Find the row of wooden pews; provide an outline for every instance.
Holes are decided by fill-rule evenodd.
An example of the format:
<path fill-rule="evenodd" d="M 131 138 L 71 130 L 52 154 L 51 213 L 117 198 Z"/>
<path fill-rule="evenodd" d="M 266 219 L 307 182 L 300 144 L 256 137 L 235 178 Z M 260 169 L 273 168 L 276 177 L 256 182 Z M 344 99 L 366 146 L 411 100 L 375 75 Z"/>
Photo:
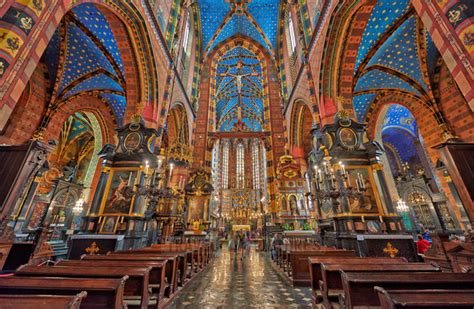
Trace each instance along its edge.
<path fill-rule="evenodd" d="M 274 263 L 277 267 L 294 286 L 311 286 L 311 279 L 310 274 L 308 271 L 308 258 L 311 257 L 340 256 L 351 257 L 355 257 L 355 251 L 351 250 L 343 250 L 332 247 L 327 247 L 316 244 L 308 244 L 305 243 L 301 244 L 279 245 L 275 246 L 276 256 Z"/>
<path fill-rule="evenodd" d="M 312 297 L 315 307 L 322 305 L 327 308 L 447 308 L 457 304 L 456 308 L 472 308 L 474 304 L 474 274 L 460 273 L 442 273 L 439 266 L 426 263 L 409 263 L 403 258 L 370 258 L 334 256 L 328 257 L 317 256 L 308 258 L 310 276 L 313 293 Z M 455 293 L 450 296 L 451 290 Z"/>
<path fill-rule="evenodd" d="M 35 299 L 47 308 L 157 308 L 161 308 L 180 292 L 178 291 L 210 263 L 213 255 L 210 245 L 206 243 L 195 244 L 162 244 L 140 249 L 112 252 L 105 255 L 84 255 L 81 260 L 63 260 L 52 266 L 39 266 L 25 265 L 19 268 L 12 276 L 0 277 L 0 296 L 13 300 L 9 303 L 21 302 L 35 303 Z M 16 306 L 10 308 L 33 308 L 33 306 L 21 305 Z M 63 305 L 68 301 L 75 306 Z M 23 295 L 30 295 L 21 301 Z"/>

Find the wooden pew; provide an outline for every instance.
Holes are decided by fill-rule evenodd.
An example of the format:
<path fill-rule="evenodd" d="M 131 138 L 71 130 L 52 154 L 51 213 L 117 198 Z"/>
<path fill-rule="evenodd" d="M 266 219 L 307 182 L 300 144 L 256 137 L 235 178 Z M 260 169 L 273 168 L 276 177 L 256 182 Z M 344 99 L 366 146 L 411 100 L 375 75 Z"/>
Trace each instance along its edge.
<path fill-rule="evenodd" d="M 87 291 L 87 297 L 82 301 L 80 309 L 99 308 L 124 309 L 123 299 L 124 291 L 124 286 L 128 276 L 119 279 L 93 278 L 95 279 L 87 278 L 33 277 L 8 276 L 10 277 L 0 277 L 0 295 L 20 294 L 23 295 L 27 294 L 32 295 L 40 294 L 63 295 L 73 295 L 83 291 Z"/>
<path fill-rule="evenodd" d="M 427 263 L 390 263 L 386 264 L 378 263 L 369 263 L 365 262 L 360 264 L 344 264 L 344 262 L 336 263 L 321 263 L 322 280 L 321 280 L 319 285 L 325 307 L 328 309 L 332 308 L 332 300 L 338 301 L 339 295 L 343 293 L 342 287 L 341 272 L 357 272 L 382 273 L 405 272 L 441 272 L 441 267 Z"/>
<path fill-rule="evenodd" d="M 344 294 L 339 301 L 345 304 L 346 308 L 353 308 L 357 306 L 380 306 L 380 302 L 374 287 L 379 286 L 385 289 L 392 290 L 406 290 L 406 288 L 425 290 L 434 289 L 459 290 L 470 290 L 474 289 L 474 273 L 422 273 L 418 272 L 394 273 L 371 273 L 349 272 L 342 272 L 343 288 Z"/>
<path fill-rule="evenodd" d="M 149 299 L 149 306 L 156 306 L 162 302 L 165 296 L 166 283 L 165 276 L 166 261 L 151 261 L 135 260 L 131 261 L 125 260 L 63 260 L 56 263 L 56 266 L 62 266 L 97 267 L 150 267 L 149 283 L 148 285 L 152 292 L 152 294 Z"/>
<path fill-rule="evenodd" d="M 375 291 L 377 292 L 382 309 L 416 309 L 420 308 L 431 309 L 457 308 L 458 309 L 467 308 L 474 309 L 474 290 L 388 290 L 388 291 L 380 287 L 375 287 Z"/>
<path fill-rule="evenodd" d="M 103 255 L 87 256 L 83 256 L 83 260 L 125 260 L 134 261 L 138 260 L 153 261 L 166 261 L 167 265 L 165 269 L 165 274 L 166 282 L 168 285 L 165 296 L 170 297 L 178 288 L 178 279 L 183 279 L 179 277 L 182 270 L 180 267 L 180 256 L 178 255 L 165 254 L 150 252 L 146 252 L 131 250 L 129 251 L 123 251 L 123 253 L 108 252 L 111 254 Z"/>
<path fill-rule="evenodd" d="M 288 251 L 288 259 L 289 267 L 291 270 L 291 278 L 294 286 L 311 286 L 311 278 L 310 273 L 308 269 L 308 257 L 333 257 L 356 257 L 354 250 L 324 249 L 326 250 L 310 251 Z"/>
<path fill-rule="evenodd" d="M 319 256 L 315 257 L 308 257 L 310 278 L 313 295 L 312 294 L 313 302 L 316 304 L 322 302 L 322 296 L 320 292 L 320 286 L 319 282 L 323 280 L 322 275 L 321 267 L 322 263 L 333 263 L 356 264 L 366 263 L 381 264 L 404 263 L 408 261 L 404 258 L 398 257 L 394 258 L 366 257 L 338 256 Z"/>
<path fill-rule="evenodd" d="M 114 252 L 108 252 L 107 255 L 137 254 L 146 255 L 152 255 L 167 258 L 169 258 L 170 262 L 175 262 L 171 259 L 177 259 L 176 263 L 178 263 L 176 267 L 177 271 L 175 276 L 178 280 L 177 284 L 183 287 L 189 277 L 190 279 L 194 273 L 191 269 L 192 251 L 187 251 L 179 252 L 155 250 L 151 248 L 144 248 L 142 249 L 126 250 L 122 250 Z"/>
<path fill-rule="evenodd" d="M 191 268 L 194 273 L 199 272 L 203 267 L 201 252 L 199 247 L 194 246 L 190 246 L 190 244 L 184 245 L 179 246 L 174 244 L 168 245 L 154 245 L 150 248 L 146 248 L 145 250 L 153 249 L 154 251 L 158 251 L 167 253 L 176 252 L 188 252 L 187 254 L 189 255 L 191 263 Z"/>
<path fill-rule="evenodd" d="M 124 292 L 124 299 L 128 306 L 138 307 L 142 309 L 148 308 L 149 296 L 149 276 L 151 267 L 135 266 L 129 267 L 125 266 L 117 267 L 95 267 L 65 266 L 39 266 L 23 265 L 15 272 L 15 276 L 19 276 L 36 277 L 36 276 L 45 277 L 49 276 L 56 277 L 89 278 L 121 278 L 128 275 L 128 279 L 125 283 Z"/>
<path fill-rule="evenodd" d="M 39 308 L 58 309 L 79 309 L 81 305 L 82 300 L 87 296 L 87 292 L 83 291 L 76 295 L 67 296 L 53 295 L 0 295 L 0 309 L 35 309 Z"/>

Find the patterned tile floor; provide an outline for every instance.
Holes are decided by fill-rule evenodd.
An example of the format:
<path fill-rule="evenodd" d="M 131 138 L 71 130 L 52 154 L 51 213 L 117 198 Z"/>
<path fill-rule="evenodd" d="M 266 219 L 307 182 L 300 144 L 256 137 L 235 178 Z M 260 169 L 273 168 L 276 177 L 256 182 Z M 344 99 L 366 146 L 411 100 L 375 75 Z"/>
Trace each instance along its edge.
<path fill-rule="evenodd" d="M 252 249 L 249 255 L 242 261 L 226 249 L 222 249 L 211 264 L 185 287 L 166 309 L 185 308 L 311 308 L 310 297 L 311 293 L 309 288 L 295 288 L 288 285 L 272 267 L 270 258 L 263 253 L 256 252 Z"/>

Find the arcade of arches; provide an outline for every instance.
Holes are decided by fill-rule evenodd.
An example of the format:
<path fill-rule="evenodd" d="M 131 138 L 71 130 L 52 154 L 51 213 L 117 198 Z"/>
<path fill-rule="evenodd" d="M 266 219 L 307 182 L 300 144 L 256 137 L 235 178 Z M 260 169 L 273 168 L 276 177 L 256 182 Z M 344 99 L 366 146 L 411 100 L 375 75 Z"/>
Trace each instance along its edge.
<path fill-rule="evenodd" d="M 183 277 L 156 295 L 169 307 L 192 306 L 257 307 L 261 305 L 303 306 L 329 301 L 305 288 L 291 288 L 286 281 L 310 287 L 307 257 L 327 249 L 337 253 L 351 251 L 361 257 L 404 257 L 410 262 L 435 261 L 447 272 L 464 272 L 474 268 L 474 203 L 474 9 L 470 1 L 365 0 L 351 1 L 309 0 L 180 0 L 104 1 L 0 0 L 0 257 L 0 269 L 20 277 L 23 266 L 77 259 L 83 254 L 97 255 L 120 250 L 152 250 L 148 253 L 210 251 L 197 276 Z M 417 236 L 422 234 L 432 246 L 421 257 Z M 250 247 L 250 255 L 239 260 L 233 248 Z M 290 254 L 301 254 L 305 270 L 298 270 Z M 126 288 L 124 301 L 132 306 L 131 292 Z M 291 244 L 280 247 L 280 235 Z M 252 290 L 246 284 L 250 277 L 255 280 Z M 23 294 L 20 287 L 9 294 Z"/>

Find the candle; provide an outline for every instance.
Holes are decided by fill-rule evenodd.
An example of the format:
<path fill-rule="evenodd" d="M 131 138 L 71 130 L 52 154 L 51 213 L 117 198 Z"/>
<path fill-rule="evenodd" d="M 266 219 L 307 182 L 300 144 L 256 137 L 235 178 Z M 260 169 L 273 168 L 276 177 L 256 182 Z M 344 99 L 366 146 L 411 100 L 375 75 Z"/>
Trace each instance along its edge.
<path fill-rule="evenodd" d="M 172 164 L 170 164 L 170 169 L 168 182 L 168 186 L 171 187 L 171 182 L 172 176 L 174 165 Z"/>
<path fill-rule="evenodd" d="M 360 191 L 359 182 L 359 181 L 356 177 L 356 186 L 358 193 Z"/>
<path fill-rule="evenodd" d="M 132 172 L 130 172 L 129 179 L 128 180 L 128 184 L 126 185 L 130 186 L 131 185 L 132 177 Z"/>
<path fill-rule="evenodd" d="M 364 216 L 361 216 L 362 221 L 364 224 L 365 220 Z"/>
<path fill-rule="evenodd" d="M 351 188 L 351 180 L 350 175 L 347 175 L 347 177 L 348 187 Z"/>
<path fill-rule="evenodd" d="M 380 222 L 383 223 L 383 220 L 381 214 L 379 217 Z"/>

